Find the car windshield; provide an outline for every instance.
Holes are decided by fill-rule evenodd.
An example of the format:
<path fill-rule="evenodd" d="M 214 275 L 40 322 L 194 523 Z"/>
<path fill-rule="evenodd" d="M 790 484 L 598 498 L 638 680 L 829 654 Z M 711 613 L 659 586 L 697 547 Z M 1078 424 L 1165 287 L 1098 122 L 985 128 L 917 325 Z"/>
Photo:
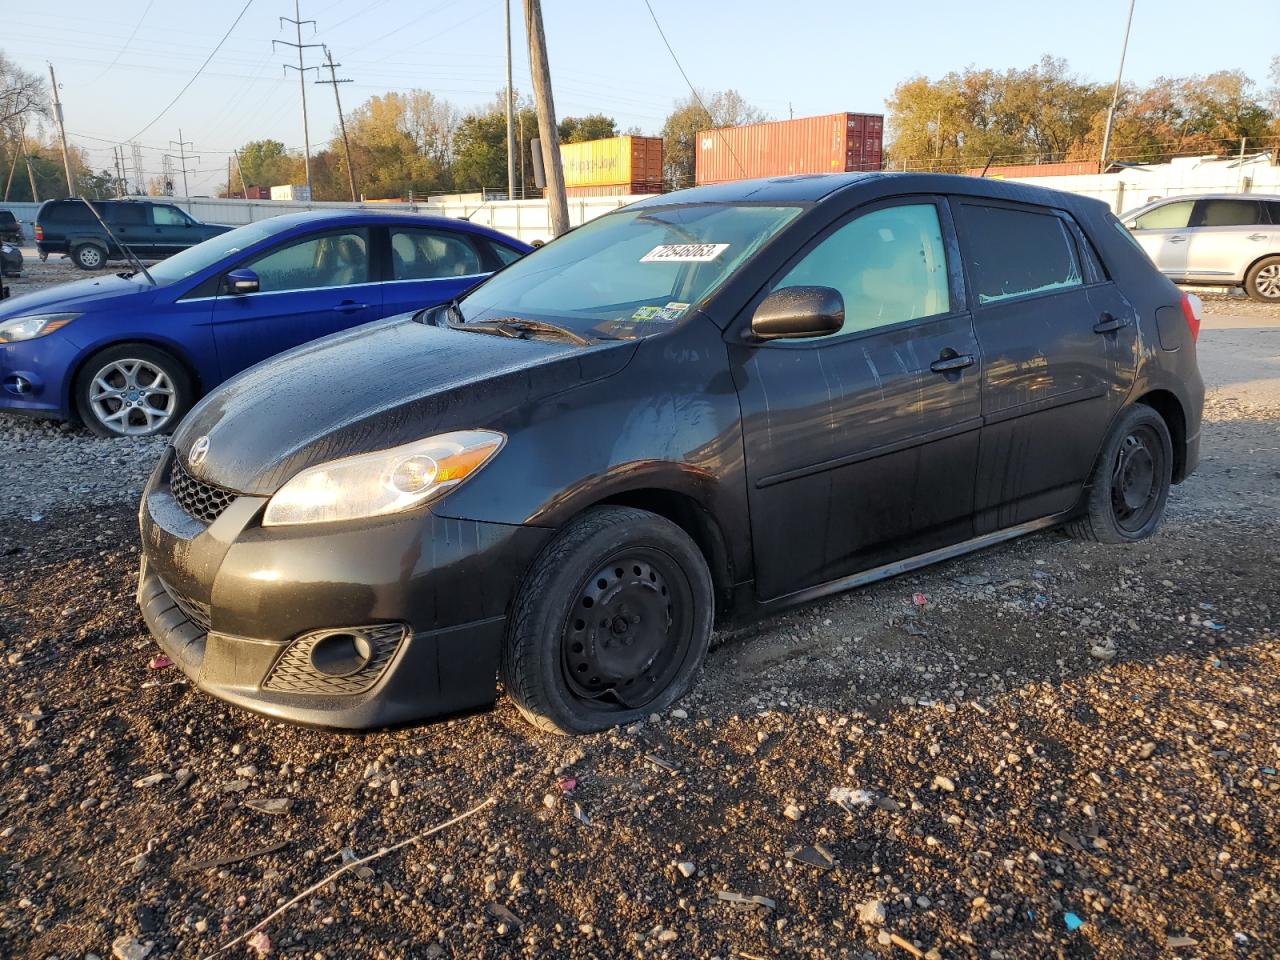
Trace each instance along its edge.
<path fill-rule="evenodd" d="M 624 209 L 589 222 L 509 266 L 460 301 L 459 310 L 464 322 L 506 319 L 537 320 L 555 323 L 585 337 L 618 338 L 640 337 L 666 329 L 717 288 L 732 273 L 803 209 L 797 206 L 704 204 L 658 206 Z"/>
<path fill-rule="evenodd" d="M 292 225 L 266 220 L 242 226 L 211 238 L 184 250 L 148 268 L 156 283 L 162 285 L 181 281 L 258 242 L 279 233 Z"/>

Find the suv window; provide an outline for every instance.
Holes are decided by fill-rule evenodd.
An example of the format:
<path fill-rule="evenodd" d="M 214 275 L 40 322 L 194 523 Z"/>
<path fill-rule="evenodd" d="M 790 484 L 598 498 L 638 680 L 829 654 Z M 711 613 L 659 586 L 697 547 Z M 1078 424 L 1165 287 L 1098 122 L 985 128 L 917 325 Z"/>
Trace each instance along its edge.
<path fill-rule="evenodd" d="M 188 217 L 181 211 L 174 207 L 166 205 L 152 206 L 154 224 L 158 226 L 184 226 L 190 222 Z"/>
<path fill-rule="evenodd" d="M 1053 213 L 964 203 L 960 205 L 960 219 L 967 242 L 966 254 L 976 303 L 985 304 L 1015 297 L 1080 286 L 1083 282 L 1075 245 L 1063 220 Z"/>
<path fill-rule="evenodd" d="M 397 227 L 393 226 L 390 231 L 393 273 L 393 280 L 435 279 L 467 276 L 485 272 L 478 251 L 464 236 L 446 231 Z"/>
<path fill-rule="evenodd" d="M 104 219 L 111 226 L 140 226 L 146 224 L 146 215 L 145 208 L 140 205 L 120 203 L 106 209 L 101 210 Z"/>
<path fill-rule="evenodd" d="M 1264 205 L 1269 215 L 1269 222 L 1273 225 L 1280 225 L 1280 201 L 1266 201 Z"/>
<path fill-rule="evenodd" d="M 1180 201 L 1159 206 L 1152 209 L 1137 218 L 1134 223 L 1134 229 L 1140 230 L 1147 229 L 1179 229 L 1186 228 L 1190 222 L 1194 205 L 1194 201 Z"/>
<path fill-rule="evenodd" d="M 1198 227 L 1207 227 L 1255 225 L 1262 223 L 1262 213 L 1260 204 L 1255 200 L 1209 199 L 1197 201 L 1192 224 Z"/>
<path fill-rule="evenodd" d="M 261 292 L 283 291 L 351 285 L 368 282 L 368 235 L 366 229 L 360 228 L 342 232 L 310 237 L 273 250 L 243 265 L 258 274 Z"/>
<path fill-rule="evenodd" d="M 86 205 L 78 202 L 60 202 L 51 204 L 42 210 L 42 215 L 38 215 L 38 219 L 46 223 L 79 224 L 96 222 L 92 214 Z"/>
<path fill-rule="evenodd" d="M 774 289 L 807 285 L 827 286 L 838 290 L 844 299 L 845 319 L 840 333 L 855 332 L 949 312 L 950 304 L 946 259 L 937 209 L 932 203 L 886 207 L 857 217 L 826 237 L 784 276 Z"/>

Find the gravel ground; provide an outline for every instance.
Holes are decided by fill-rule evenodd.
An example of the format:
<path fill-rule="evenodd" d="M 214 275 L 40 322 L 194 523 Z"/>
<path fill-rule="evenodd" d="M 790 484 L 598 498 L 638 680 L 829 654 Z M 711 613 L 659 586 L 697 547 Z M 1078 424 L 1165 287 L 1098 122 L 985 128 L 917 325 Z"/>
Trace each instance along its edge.
<path fill-rule="evenodd" d="M 321 958 L 702 957 L 1275 957 L 1280 951 L 1280 637 L 1275 626 L 1280 605 L 1280 311 L 1227 299 L 1211 301 L 1200 354 L 1210 388 L 1202 469 L 1172 495 L 1168 523 L 1151 541 L 1123 548 L 1082 544 L 1050 532 L 798 610 L 717 640 L 697 691 L 669 713 L 626 729 L 570 741 L 537 734 L 501 699 L 495 712 L 428 726 L 352 736 L 294 728 L 231 709 L 195 691 L 172 669 L 148 669 L 155 651 L 132 605 L 136 494 L 161 444 L 119 446 L 54 426 L 0 419 L 0 657 L 9 679 L 0 690 L 0 955 L 45 960 L 112 956 L 204 957 L 346 862 L 416 835 L 485 800 L 493 806 L 308 893 L 255 941 L 225 955 Z"/>

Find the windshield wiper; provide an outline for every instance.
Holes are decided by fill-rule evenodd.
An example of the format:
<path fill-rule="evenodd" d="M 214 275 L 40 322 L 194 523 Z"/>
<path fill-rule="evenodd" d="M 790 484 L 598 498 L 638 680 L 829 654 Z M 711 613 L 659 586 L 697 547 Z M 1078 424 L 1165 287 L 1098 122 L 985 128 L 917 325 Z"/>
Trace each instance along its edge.
<path fill-rule="evenodd" d="M 521 339 L 525 333 L 538 333 L 558 337 L 579 346 L 585 346 L 590 344 L 589 340 L 569 329 L 550 322 L 514 317 L 508 317 L 459 323 L 450 321 L 450 326 L 455 329 L 474 330 L 478 332 L 492 333 Z"/>

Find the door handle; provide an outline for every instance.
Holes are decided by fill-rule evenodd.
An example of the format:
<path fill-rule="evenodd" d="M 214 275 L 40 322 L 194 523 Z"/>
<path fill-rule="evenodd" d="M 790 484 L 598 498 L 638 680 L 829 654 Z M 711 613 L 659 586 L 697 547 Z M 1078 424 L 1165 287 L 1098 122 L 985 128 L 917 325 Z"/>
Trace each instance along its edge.
<path fill-rule="evenodd" d="M 1180 235 L 1169 237 L 1167 242 L 1172 243 L 1182 243 L 1186 242 L 1188 238 Z"/>
<path fill-rule="evenodd" d="M 931 371 L 944 374 L 958 371 L 973 365 L 976 361 L 973 355 L 961 355 L 948 348 L 939 359 L 930 364 Z"/>
<path fill-rule="evenodd" d="M 1104 312 L 1097 323 L 1093 327 L 1094 333 L 1104 334 L 1113 333 L 1130 325 L 1129 321 Z"/>
<path fill-rule="evenodd" d="M 367 308 L 367 304 L 360 303 L 356 303 L 352 301 L 345 301 L 332 308 L 333 311 L 343 313 L 352 313 Z"/>
<path fill-rule="evenodd" d="M 1248 236 L 1247 239 L 1254 241 L 1262 241 L 1267 239 L 1267 235 L 1260 233 L 1256 233 Z"/>

